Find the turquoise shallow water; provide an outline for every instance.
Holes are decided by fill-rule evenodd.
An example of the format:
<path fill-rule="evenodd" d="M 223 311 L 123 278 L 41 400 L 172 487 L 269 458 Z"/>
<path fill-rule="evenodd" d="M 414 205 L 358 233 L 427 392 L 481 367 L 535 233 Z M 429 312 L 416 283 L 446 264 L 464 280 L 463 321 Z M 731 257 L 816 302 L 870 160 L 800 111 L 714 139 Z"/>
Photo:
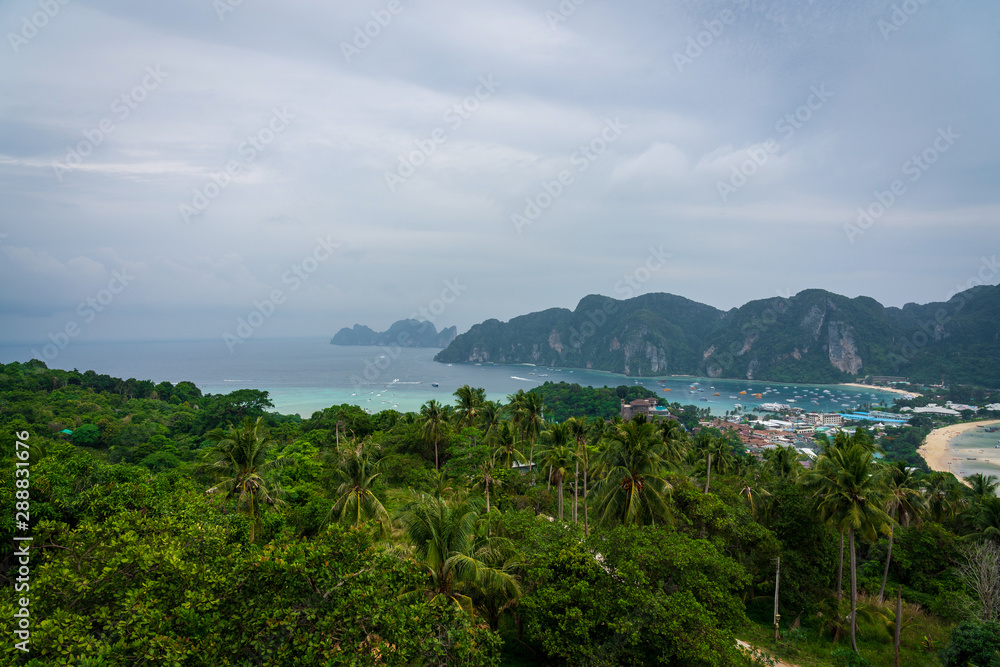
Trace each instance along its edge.
<path fill-rule="evenodd" d="M 789 402 L 809 410 L 840 411 L 864 404 L 892 403 L 893 393 L 834 385 L 796 385 L 771 382 L 675 377 L 637 379 L 605 372 L 561 369 L 527 365 L 440 364 L 432 360 L 438 349 L 416 348 L 347 347 L 330 345 L 328 339 L 250 339 L 230 353 L 222 340 L 137 342 L 95 342 L 75 341 L 46 363 L 52 368 L 94 370 L 117 377 L 176 382 L 190 380 L 206 392 L 223 393 L 243 388 L 268 390 L 278 412 L 297 413 L 305 417 L 323 408 L 344 403 L 356 404 L 375 412 L 391 408 L 401 411 L 415 411 L 430 398 L 451 403 L 455 389 L 465 384 L 486 389 L 488 399 L 504 400 L 519 389 L 529 389 L 546 381 L 566 381 L 588 386 L 641 384 L 664 397 L 664 401 L 698 405 L 720 415 L 738 403 L 749 409 L 764 402 Z M 27 361 L 32 357 L 32 345 L 0 345 L 0 362 Z M 752 393 L 763 393 L 763 399 L 753 399 Z"/>

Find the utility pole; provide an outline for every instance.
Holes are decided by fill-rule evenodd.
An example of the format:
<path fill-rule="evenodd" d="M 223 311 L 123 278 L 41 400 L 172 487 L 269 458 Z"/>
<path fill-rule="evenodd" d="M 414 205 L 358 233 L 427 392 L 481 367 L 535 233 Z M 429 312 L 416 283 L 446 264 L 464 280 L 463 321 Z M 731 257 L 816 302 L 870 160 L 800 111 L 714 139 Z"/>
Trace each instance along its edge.
<path fill-rule="evenodd" d="M 779 593 L 780 571 L 780 555 L 777 559 L 775 588 L 774 597 L 774 640 L 777 644 L 779 637 L 779 623 L 780 619 L 779 608 Z"/>

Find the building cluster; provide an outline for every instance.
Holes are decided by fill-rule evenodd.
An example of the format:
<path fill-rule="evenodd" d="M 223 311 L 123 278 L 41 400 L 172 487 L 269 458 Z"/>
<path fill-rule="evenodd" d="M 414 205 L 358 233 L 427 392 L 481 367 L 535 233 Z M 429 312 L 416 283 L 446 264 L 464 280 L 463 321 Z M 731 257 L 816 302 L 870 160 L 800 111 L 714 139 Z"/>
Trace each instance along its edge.
<path fill-rule="evenodd" d="M 812 448 L 815 435 L 823 434 L 831 438 L 841 431 L 853 433 L 856 427 L 845 426 L 845 422 L 873 422 L 875 430 L 883 430 L 887 425 L 896 426 L 906 425 L 908 416 L 895 413 L 879 411 L 840 413 L 806 412 L 800 408 L 792 408 L 784 413 L 785 419 L 768 419 L 761 417 L 748 421 L 746 417 L 733 416 L 728 419 L 718 418 L 700 422 L 702 427 L 709 427 L 736 433 L 749 452 L 759 456 L 767 449 L 791 446 L 811 459 L 816 456 Z M 621 416 L 623 420 L 629 420 L 640 413 L 648 420 L 669 418 L 676 419 L 666 407 L 659 406 L 656 398 L 634 400 L 628 403 L 621 401 Z"/>

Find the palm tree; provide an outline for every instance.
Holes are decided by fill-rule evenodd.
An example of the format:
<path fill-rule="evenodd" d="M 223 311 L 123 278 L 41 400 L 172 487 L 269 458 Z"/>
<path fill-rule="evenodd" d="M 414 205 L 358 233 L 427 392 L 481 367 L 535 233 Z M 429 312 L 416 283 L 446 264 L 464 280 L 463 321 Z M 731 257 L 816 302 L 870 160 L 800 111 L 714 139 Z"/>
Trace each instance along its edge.
<path fill-rule="evenodd" d="M 1000 544 L 1000 497 L 993 496 L 985 498 L 969 509 L 968 516 L 976 532 L 968 534 L 962 538 L 964 541 L 985 540 Z"/>
<path fill-rule="evenodd" d="M 440 470 L 439 462 L 438 445 L 442 435 L 445 431 L 448 421 L 448 413 L 436 400 L 431 399 L 421 407 L 420 416 L 422 420 L 421 431 L 426 442 L 433 442 L 435 454 L 435 470 Z"/>
<path fill-rule="evenodd" d="M 567 474 L 571 473 L 573 467 L 578 461 L 575 449 L 575 444 L 572 433 L 567 424 L 552 424 L 542 432 L 542 440 L 545 446 L 540 452 L 540 464 L 550 469 L 549 478 L 555 481 L 557 486 L 558 510 L 559 519 L 563 521 L 564 515 L 563 483 Z"/>
<path fill-rule="evenodd" d="M 503 407 L 498 401 L 485 401 L 480 408 L 478 418 L 478 426 L 485 438 L 489 438 L 492 433 L 499 427 L 502 421 L 503 411 Z"/>
<path fill-rule="evenodd" d="M 706 480 L 704 493 L 708 494 L 710 483 L 713 460 L 717 471 L 724 474 L 732 470 L 735 464 L 735 458 L 730 444 L 723 438 L 711 437 L 696 444 L 696 449 L 701 452 L 704 457 L 706 472 Z"/>
<path fill-rule="evenodd" d="M 667 459 L 672 463 L 678 463 L 684 459 L 688 438 L 687 433 L 679 422 L 673 419 L 661 419 L 658 423 L 658 431 L 665 445 L 664 453 Z"/>
<path fill-rule="evenodd" d="M 510 565 L 505 556 L 510 546 L 507 540 L 500 538 L 476 538 L 478 515 L 476 504 L 467 498 L 445 499 L 419 494 L 401 507 L 395 515 L 405 534 L 414 547 L 417 560 L 426 568 L 430 577 L 429 585 L 423 591 L 429 598 L 449 600 L 471 615 L 474 611 L 472 596 L 478 592 L 501 592 L 510 598 L 520 594 L 518 583 L 510 573 Z"/>
<path fill-rule="evenodd" d="M 493 473 L 497 465 L 496 459 L 492 456 L 487 456 L 477 467 L 475 481 L 472 487 L 473 490 L 483 489 L 486 501 L 486 512 L 488 516 L 491 510 L 490 497 L 490 485 L 496 487 L 501 485 L 501 481 L 494 477 Z"/>
<path fill-rule="evenodd" d="M 380 448 L 367 439 L 355 445 L 349 445 L 336 452 L 334 478 L 339 484 L 336 491 L 338 498 L 328 513 L 326 521 L 335 521 L 344 525 L 360 526 L 363 522 L 375 521 L 380 535 L 385 535 L 388 529 L 390 518 L 385 508 L 372 491 L 373 484 L 380 475 L 381 458 L 376 458 Z"/>
<path fill-rule="evenodd" d="M 921 478 L 927 497 L 930 517 L 936 522 L 943 523 L 957 516 L 962 505 L 964 488 L 951 473 L 933 472 Z"/>
<path fill-rule="evenodd" d="M 262 504 L 276 504 L 277 498 L 268 487 L 267 473 L 284 462 L 281 458 L 269 460 L 268 453 L 277 444 L 267 436 L 262 417 L 258 417 L 255 421 L 245 417 L 238 428 L 231 425 L 228 430 L 217 428 L 205 435 L 214 445 L 205 452 L 206 467 L 223 477 L 223 481 L 209 490 L 224 489 L 227 493 L 227 498 L 236 498 L 242 511 L 252 518 L 250 541 L 254 542 L 262 527 L 261 520 Z"/>
<path fill-rule="evenodd" d="M 529 441 L 529 468 L 533 469 L 533 457 L 535 444 L 544 424 L 544 418 L 543 414 L 544 408 L 541 395 L 533 392 L 526 392 L 518 390 L 517 394 L 508 396 L 513 413 L 514 422 L 521 432 L 523 439 Z"/>
<path fill-rule="evenodd" d="M 821 520 L 832 522 L 840 533 L 847 532 L 850 551 L 851 599 L 850 629 L 852 648 L 857 652 L 856 632 L 857 606 L 857 575 L 855 541 L 856 532 L 870 539 L 876 539 L 878 531 L 892 521 L 883 508 L 886 503 L 882 483 L 876 474 L 874 454 L 861 443 L 854 443 L 847 447 L 835 446 L 817 460 L 815 471 L 809 475 L 809 484 L 817 488 L 818 508 Z"/>
<path fill-rule="evenodd" d="M 975 502 L 981 501 L 982 499 L 996 497 L 997 493 L 997 489 L 1000 484 L 996 476 L 990 475 L 989 476 L 979 473 L 964 478 L 969 486 L 967 493 L 968 497 Z"/>
<path fill-rule="evenodd" d="M 595 492 L 601 497 L 598 503 L 599 521 L 606 525 L 616 524 L 637 525 L 653 524 L 670 521 L 667 496 L 671 487 L 663 476 L 666 466 L 663 454 L 664 446 L 662 441 L 657 435 L 653 424 L 635 419 L 617 425 L 597 458 L 597 465 L 603 477 L 595 486 Z"/>
<path fill-rule="evenodd" d="M 591 424 L 587 424 L 586 419 L 572 417 L 565 422 L 576 445 L 577 471 L 574 478 L 574 521 L 577 522 L 577 507 L 578 499 L 577 488 L 579 484 L 579 466 L 583 465 L 583 505 L 585 537 L 589 536 L 588 496 L 588 481 L 590 466 L 590 456 L 589 441 L 595 434 L 598 438 L 603 430 L 603 421 L 598 418 Z"/>
<path fill-rule="evenodd" d="M 783 480 L 792 481 L 804 470 L 798 459 L 799 454 L 793 445 L 786 447 L 779 446 L 773 449 L 765 450 L 764 455 L 765 467 L 773 473 L 776 478 Z"/>
<path fill-rule="evenodd" d="M 457 398 L 457 407 L 454 414 L 456 422 L 460 428 L 472 427 L 476 425 L 480 416 L 483 407 L 486 402 L 485 393 L 485 389 L 479 388 L 472 388 L 468 385 L 463 385 L 456 390 L 453 395 Z"/>
<path fill-rule="evenodd" d="M 508 469 L 516 463 L 521 463 L 526 459 L 518 448 L 517 434 L 515 429 L 508 420 L 500 423 L 499 427 L 493 430 L 487 438 L 487 442 L 492 448 L 491 457 Z"/>
<path fill-rule="evenodd" d="M 925 503 L 919 488 L 919 483 L 915 475 L 907 466 L 906 461 L 896 461 L 885 469 L 884 474 L 885 489 L 887 496 L 886 509 L 892 520 L 889 524 L 889 534 L 886 561 L 882 580 L 878 596 L 879 604 L 883 601 L 892 552 L 894 533 L 894 523 L 897 521 L 905 527 L 909 526 L 911 519 L 919 522 Z"/>

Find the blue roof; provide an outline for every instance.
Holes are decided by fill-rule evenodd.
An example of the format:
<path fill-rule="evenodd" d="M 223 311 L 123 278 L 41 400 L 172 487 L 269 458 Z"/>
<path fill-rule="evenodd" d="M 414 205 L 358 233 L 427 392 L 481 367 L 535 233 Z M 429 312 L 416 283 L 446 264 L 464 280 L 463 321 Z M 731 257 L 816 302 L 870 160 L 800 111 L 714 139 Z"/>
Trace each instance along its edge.
<path fill-rule="evenodd" d="M 902 424 L 909 423 L 906 419 L 897 420 L 880 418 L 874 418 L 865 413 L 839 413 L 844 419 L 860 420 L 875 421 L 887 423 Z"/>

